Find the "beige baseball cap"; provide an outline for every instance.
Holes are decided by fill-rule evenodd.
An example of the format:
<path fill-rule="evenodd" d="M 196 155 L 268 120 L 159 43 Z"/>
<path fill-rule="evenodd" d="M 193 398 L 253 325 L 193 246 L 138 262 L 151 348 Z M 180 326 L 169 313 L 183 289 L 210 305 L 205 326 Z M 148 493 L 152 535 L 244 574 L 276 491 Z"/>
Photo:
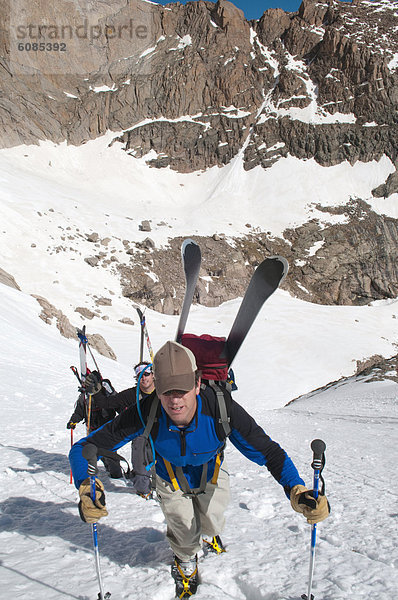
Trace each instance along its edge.
<path fill-rule="evenodd" d="M 158 394 L 163 394 L 171 390 L 176 390 L 189 391 L 195 387 L 195 372 L 197 368 L 194 354 L 187 348 L 176 342 L 172 341 L 167 341 L 159 350 L 156 354 L 153 361 L 153 370 L 156 390 Z"/>

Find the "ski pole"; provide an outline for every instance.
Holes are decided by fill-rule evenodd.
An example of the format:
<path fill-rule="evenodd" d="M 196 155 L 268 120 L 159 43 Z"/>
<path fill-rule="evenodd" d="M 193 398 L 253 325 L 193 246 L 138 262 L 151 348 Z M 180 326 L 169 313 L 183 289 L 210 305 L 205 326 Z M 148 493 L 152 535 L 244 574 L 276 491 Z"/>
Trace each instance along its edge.
<path fill-rule="evenodd" d="M 88 462 L 87 472 L 90 479 L 90 493 L 93 503 L 95 503 L 96 491 L 97 458 L 97 448 L 92 444 L 86 444 L 83 448 L 82 455 Z M 98 541 L 98 536 L 97 523 L 91 523 L 94 551 L 97 576 L 99 587 L 99 592 L 97 600 L 105 600 L 109 599 L 111 595 L 109 591 L 104 595 L 103 589 L 102 576 L 100 566 L 100 561 Z"/>
<path fill-rule="evenodd" d="M 73 445 L 73 428 L 70 429 L 71 435 L 71 449 Z M 71 470 L 70 468 L 70 484 L 72 484 L 73 480 L 72 468 Z"/>
<path fill-rule="evenodd" d="M 102 376 L 99 367 L 91 349 L 90 345 L 87 341 L 87 346 L 89 350 L 91 356 L 97 370 L 102 380 Z"/>
<path fill-rule="evenodd" d="M 314 470 L 313 483 L 313 497 L 317 500 L 319 491 L 319 482 L 324 464 L 324 454 L 326 447 L 325 442 L 319 439 L 316 439 L 311 442 L 311 448 L 313 452 L 313 461 L 311 466 Z M 311 593 L 314 570 L 316 536 L 316 522 L 311 527 L 311 540 L 310 555 L 309 578 L 307 595 L 304 594 L 300 597 L 304 600 L 314 600 L 313 594 Z"/>
<path fill-rule="evenodd" d="M 70 368 L 78 380 L 80 384 L 81 385 L 82 385 L 82 381 L 79 375 L 76 367 L 74 366 L 70 366 Z"/>
<path fill-rule="evenodd" d="M 135 307 L 139 316 L 140 322 L 141 331 L 140 346 L 140 363 L 143 359 L 143 353 L 144 337 L 146 341 L 151 360 L 153 363 L 154 354 L 153 350 L 149 336 L 148 329 L 147 330 L 145 315 L 139 307 Z"/>
<path fill-rule="evenodd" d="M 87 436 L 90 432 L 91 420 L 92 402 L 92 395 L 90 394 L 88 398 L 88 412 L 86 428 L 87 432 Z"/>

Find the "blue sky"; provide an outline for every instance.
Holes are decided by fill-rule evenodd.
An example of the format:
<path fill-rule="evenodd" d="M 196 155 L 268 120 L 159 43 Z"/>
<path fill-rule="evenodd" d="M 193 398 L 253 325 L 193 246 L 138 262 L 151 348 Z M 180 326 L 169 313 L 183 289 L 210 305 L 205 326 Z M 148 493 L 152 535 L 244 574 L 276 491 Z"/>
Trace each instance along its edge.
<path fill-rule="evenodd" d="M 259 19 L 268 8 L 282 8 L 283 10 L 292 12 L 297 11 L 301 3 L 301 0 L 231 0 L 235 5 L 242 9 L 247 19 Z M 154 0 L 158 3 L 163 5 L 171 3 L 174 0 Z M 188 0 L 178 0 L 182 4 L 186 4 Z"/>

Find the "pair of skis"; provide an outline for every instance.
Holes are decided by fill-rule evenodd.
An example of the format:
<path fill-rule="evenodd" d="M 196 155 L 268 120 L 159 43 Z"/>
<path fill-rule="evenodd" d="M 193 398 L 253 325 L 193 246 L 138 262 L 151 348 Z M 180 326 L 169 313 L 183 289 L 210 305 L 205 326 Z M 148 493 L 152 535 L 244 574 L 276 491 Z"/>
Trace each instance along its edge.
<path fill-rule="evenodd" d="M 262 261 L 253 274 L 229 334 L 226 341 L 226 354 L 228 367 L 230 367 L 264 303 L 277 289 L 287 274 L 288 270 L 288 263 L 286 259 L 280 256 L 273 256 Z M 186 289 L 175 340 L 179 343 L 184 332 L 190 308 L 193 298 L 199 274 L 201 263 L 201 251 L 199 245 L 191 239 L 187 239 L 183 243 L 181 251 L 182 255 L 182 260 L 186 283 Z"/>
<path fill-rule="evenodd" d="M 277 289 L 287 274 L 288 270 L 288 263 L 286 259 L 280 256 L 274 256 L 264 260 L 256 269 L 252 276 L 238 312 L 226 341 L 226 354 L 228 367 L 230 367 L 264 303 Z M 198 279 L 201 265 L 201 251 L 199 245 L 190 238 L 183 242 L 181 250 L 183 268 L 186 282 L 184 298 L 176 333 L 175 341 L 180 342 L 184 332 Z M 152 362 L 154 355 L 146 325 L 145 317 L 141 309 L 136 307 L 140 320 L 141 328 L 140 363 L 143 359 L 144 338 L 145 337 Z"/>
<path fill-rule="evenodd" d="M 77 329 L 77 334 L 79 341 L 79 349 L 80 371 L 80 381 L 82 386 L 84 397 L 84 404 L 87 408 L 87 419 L 86 424 L 87 436 L 90 432 L 91 410 L 91 394 L 87 400 L 87 396 L 84 390 L 84 384 L 88 373 L 87 362 L 87 352 L 88 340 L 86 336 L 86 329 L 84 324 L 83 329 Z"/>

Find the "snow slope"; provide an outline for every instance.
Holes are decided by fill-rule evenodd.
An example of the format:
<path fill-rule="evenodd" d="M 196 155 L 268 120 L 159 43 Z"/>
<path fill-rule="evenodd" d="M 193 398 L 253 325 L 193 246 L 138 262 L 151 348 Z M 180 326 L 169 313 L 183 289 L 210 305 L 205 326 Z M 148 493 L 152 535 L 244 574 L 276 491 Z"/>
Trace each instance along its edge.
<path fill-rule="evenodd" d="M 76 381 L 68 368 L 78 360 L 77 342 L 61 338 L 56 330 L 37 319 L 38 305 L 31 297 L 2 285 L 0 313 L 0 365 L 2 409 L 0 468 L 0 579 L 2 596 L 25 600 L 74 598 L 81 600 L 94 600 L 98 594 L 90 526 L 81 522 L 77 512 L 77 492 L 69 482 L 68 452 L 71 434 L 65 428 L 77 394 Z M 272 369 L 262 378 L 265 359 L 256 349 L 269 335 L 267 318 L 259 319 L 254 336 L 245 344 L 244 359 L 237 369 L 240 387 L 249 390 L 238 397 L 267 432 L 289 452 L 308 485 L 312 480 L 310 440 L 322 437 L 327 445 L 327 461 L 324 474 L 333 515 L 319 526 L 313 591 L 317 600 L 396 600 L 398 590 L 397 496 L 395 478 L 398 456 L 396 440 L 398 386 L 392 382 L 374 383 L 353 379 L 279 409 L 267 410 L 265 400 L 269 386 L 283 397 L 289 396 L 289 381 L 283 369 Z M 230 444 L 226 455 L 231 474 L 232 494 L 223 539 L 229 549 L 225 555 L 201 557 L 200 570 L 203 582 L 195 598 L 210 600 L 222 597 L 238 600 L 296 600 L 307 591 L 310 528 L 302 517 L 293 512 L 281 489 L 266 472 L 243 457 Z M 99 523 L 99 540 L 104 588 L 112 593 L 112 599 L 169 600 L 174 596 L 170 571 L 171 552 L 165 539 L 165 523 L 156 501 L 137 498 L 123 481 L 109 480 L 102 469 L 100 475 L 105 485 L 109 515 Z M 304 365 L 290 338 L 280 335 L 273 341 L 271 352 L 278 364 L 300 373 Z M 295 325 L 305 318 L 306 303 L 291 304 L 283 294 L 278 300 L 281 322 L 289 321 L 292 334 L 299 335 Z M 130 367 L 99 357 L 101 368 L 119 390 L 131 384 Z M 338 360 L 341 339 L 333 343 L 331 323 L 324 336 L 331 347 L 329 361 Z M 194 328 L 201 327 L 209 312 L 197 306 L 191 317 Z M 220 328 L 230 321 L 229 306 L 214 309 Z M 162 316 L 165 338 L 175 328 L 175 318 Z M 323 332 L 314 327 L 313 344 L 322 343 Z M 85 434 L 82 424 L 75 431 L 75 440 Z M 124 455 L 129 458 L 129 448 L 125 446 Z"/>
<path fill-rule="evenodd" d="M 83 259 L 104 250 L 121 263 L 129 261 L 124 242 L 140 242 L 149 236 L 138 228 L 142 220 L 150 218 L 152 229 L 149 235 L 157 247 L 166 244 L 170 236 L 212 235 L 216 232 L 232 237 L 248 232 L 246 224 L 279 236 L 287 227 L 296 226 L 316 216 L 322 222 L 332 222 L 343 217 L 318 211 L 314 205 L 336 206 L 356 196 L 365 199 L 377 210 L 396 216 L 397 204 L 395 197 L 381 202 L 371 198 L 371 190 L 384 181 L 394 167 L 387 158 L 371 163 L 341 164 L 326 169 L 313 161 L 301 161 L 290 157 L 279 161 L 267 171 L 260 168 L 245 172 L 240 154 L 223 168 L 214 168 L 202 173 L 180 174 L 168 169 L 157 170 L 127 155 L 116 142 L 110 145 L 117 134 L 109 133 L 80 147 L 45 142 L 37 146 L 25 146 L 0 150 L 0 214 L 1 218 L 0 267 L 12 274 L 24 292 L 43 296 L 64 313 L 75 326 L 82 325 L 84 318 L 75 312 L 76 306 L 98 311 L 97 299 L 104 296 L 112 300 L 111 306 L 101 306 L 99 316 L 87 323 L 89 333 L 101 333 L 116 353 L 120 364 L 129 365 L 136 360 L 131 351 L 138 347 L 138 324 L 132 304 L 122 296 L 118 274 L 112 265 L 108 268 L 89 266 Z M 255 347 L 263 357 L 261 373 L 266 380 L 277 369 L 282 371 L 286 385 L 281 391 L 279 384 L 268 384 L 266 400 L 267 408 L 282 406 L 294 397 L 356 372 L 356 361 L 378 354 L 388 357 L 396 353 L 398 315 L 395 302 L 378 304 L 374 307 L 324 307 L 301 303 L 279 292 L 268 304 L 265 335 L 256 327 L 236 362 L 237 368 L 253 359 L 244 350 Z M 190 320 L 187 327 L 198 333 L 209 332 L 225 336 L 237 311 L 238 301 L 232 301 L 222 308 L 223 320 L 215 309 L 193 309 L 198 321 Z M 174 334 L 176 321 L 148 311 L 149 325 L 155 347 Z M 273 349 L 280 336 L 289 348 L 289 359 L 281 364 Z M 100 240 L 109 239 L 107 247 L 89 242 L 86 233 L 98 232 Z M 325 331 L 329 323 L 333 326 L 333 334 L 338 350 L 331 344 Z M 120 324 L 119 320 L 127 317 L 135 319 L 135 326 Z M 243 394 L 250 393 L 250 383 L 241 382 Z"/>

